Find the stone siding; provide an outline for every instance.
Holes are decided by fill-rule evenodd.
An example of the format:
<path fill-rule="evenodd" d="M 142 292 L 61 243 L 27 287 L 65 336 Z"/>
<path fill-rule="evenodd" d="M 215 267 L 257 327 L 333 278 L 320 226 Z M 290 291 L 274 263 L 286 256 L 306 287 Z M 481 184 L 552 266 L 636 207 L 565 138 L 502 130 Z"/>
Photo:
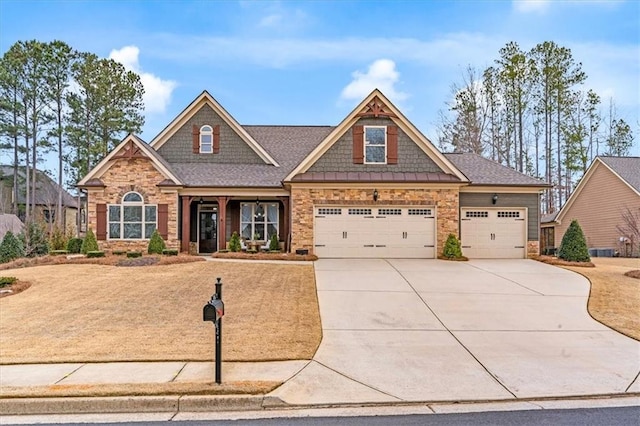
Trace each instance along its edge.
<path fill-rule="evenodd" d="M 205 105 L 190 119 L 168 140 L 158 149 L 158 153 L 169 163 L 203 163 L 248 164 L 264 164 L 264 162 L 230 126 L 208 105 Z M 220 152 L 216 154 L 193 154 L 192 128 L 193 124 L 199 127 L 206 125 L 220 125 Z"/>
<path fill-rule="evenodd" d="M 405 206 L 416 205 L 435 206 L 437 215 L 436 232 L 436 256 L 441 253 L 447 237 L 451 232 L 458 237 L 459 221 L 459 189 L 392 189 L 378 188 L 379 197 L 377 202 L 372 203 L 372 189 L 339 189 L 319 188 L 315 189 L 303 188 L 298 188 L 294 186 L 291 193 L 292 209 L 292 252 L 296 249 L 307 249 L 313 254 L 314 205 L 340 205 L 381 206 L 392 205 Z"/>
<path fill-rule="evenodd" d="M 443 172 L 435 163 L 408 135 L 398 128 L 398 164 L 393 165 L 369 164 L 353 164 L 353 144 L 352 129 L 347 130 L 329 150 L 310 167 L 309 172 L 335 172 L 339 171 L 354 172 L 434 172 L 439 173 Z M 356 124 L 361 125 L 374 125 L 385 126 L 396 125 L 390 118 L 362 118 Z"/>
<path fill-rule="evenodd" d="M 88 192 L 88 226 L 96 234 L 96 204 L 120 204 L 124 194 L 130 191 L 138 192 L 143 196 L 145 204 L 168 204 L 168 227 L 167 248 L 179 248 L 179 241 L 177 237 L 177 192 L 163 193 L 156 185 L 166 178 L 155 169 L 150 160 L 142 159 L 134 159 L 132 160 L 117 160 L 100 178 L 107 187 L 103 189 L 90 188 Z M 98 241 L 101 250 L 147 250 L 148 240 L 109 240 L 107 234 L 107 240 Z"/>
<path fill-rule="evenodd" d="M 528 241 L 527 244 L 527 257 L 538 256 L 540 253 L 540 246 L 539 241 Z"/>

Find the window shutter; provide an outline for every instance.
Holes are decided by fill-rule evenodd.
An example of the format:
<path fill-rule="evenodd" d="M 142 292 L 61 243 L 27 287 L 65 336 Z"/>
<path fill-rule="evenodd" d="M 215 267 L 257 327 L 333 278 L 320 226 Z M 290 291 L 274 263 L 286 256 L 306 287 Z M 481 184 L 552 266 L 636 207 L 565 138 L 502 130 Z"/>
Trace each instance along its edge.
<path fill-rule="evenodd" d="M 194 124 L 192 127 L 192 152 L 197 155 L 200 151 L 199 129 L 197 125 Z"/>
<path fill-rule="evenodd" d="M 96 207 L 97 216 L 96 225 L 96 236 L 97 240 L 106 240 L 107 220 L 107 208 L 106 204 L 97 204 Z"/>
<path fill-rule="evenodd" d="M 352 129 L 353 137 L 353 164 L 364 164 L 364 129 L 362 125 L 354 125 Z"/>
<path fill-rule="evenodd" d="M 166 241 L 168 237 L 168 204 L 158 204 L 158 231 L 161 237 Z"/>
<path fill-rule="evenodd" d="M 397 126 L 387 126 L 387 164 L 398 164 L 398 130 Z"/>
<path fill-rule="evenodd" d="M 213 128 L 213 154 L 218 154 L 220 149 L 220 125 L 215 125 Z"/>

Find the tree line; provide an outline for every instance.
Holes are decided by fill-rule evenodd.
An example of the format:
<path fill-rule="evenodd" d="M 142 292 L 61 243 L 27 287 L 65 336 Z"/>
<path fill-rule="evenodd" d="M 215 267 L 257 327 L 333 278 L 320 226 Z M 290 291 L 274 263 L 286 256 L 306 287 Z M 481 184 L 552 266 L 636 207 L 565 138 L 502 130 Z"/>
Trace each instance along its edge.
<path fill-rule="evenodd" d="M 36 203 L 37 186 L 35 169 L 44 161 L 44 155 L 56 152 L 58 165 L 57 181 L 58 185 L 56 221 L 62 220 L 62 190 L 65 182 L 71 187 L 102 159 L 126 133 L 139 133 L 144 125 L 143 87 L 138 75 L 125 69 L 121 64 L 111 59 L 100 58 L 94 53 L 77 51 L 62 41 L 43 42 L 32 40 L 15 42 L 0 58 L 0 149 L 12 153 L 13 179 L 12 213 L 18 214 L 18 194 L 23 195 L 25 200 L 24 212 L 25 221 L 29 221 Z M 63 182 L 65 172 L 68 180 Z"/>
<path fill-rule="evenodd" d="M 551 41 L 545 41 L 524 52 L 516 42 L 509 42 L 499 50 L 499 56 L 492 65 L 481 71 L 471 66 L 467 67 L 460 82 L 452 85 L 453 100 L 446 111 L 441 111 L 438 124 L 438 140 L 442 149 L 452 149 L 457 152 L 471 152 L 484 156 L 516 170 L 541 179 L 552 186 L 542 196 L 542 210 L 545 214 L 557 211 L 568 198 L 577 182 L 597 155 L 627 156 L 634 142 L 631 127 L 618 115 L 612 98 L 603 109 L 601 97 L 592 90 L 584 90 L 581 85 L 588 79 L 580 63 L 575 60 L 570 50 Z"/>

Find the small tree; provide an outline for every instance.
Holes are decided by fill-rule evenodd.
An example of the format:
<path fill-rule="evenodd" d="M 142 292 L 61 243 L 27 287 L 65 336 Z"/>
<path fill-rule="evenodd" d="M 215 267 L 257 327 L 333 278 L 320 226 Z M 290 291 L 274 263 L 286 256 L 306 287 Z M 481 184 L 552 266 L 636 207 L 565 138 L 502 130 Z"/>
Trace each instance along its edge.
<path fill-rule="evenodd" d="M 148 254 L 162 254 L 166 246 L 164 241 L 156 229 L 153 233 L 149 242 L 148 247 Z"/>
<path fill-rule="evenodd" d="M 567 230 L 564 235 L 559 249 L 558 256 L 559 258 L 567 261 L 582 262 L 589 262 L 590 258 L 586 241 L 584 234 L 577 220 L 574 219 Z"/>
<path fill-rule="evenodd" d="M 24 252 L 27 257 L 34 257 L 48 254 L 49 250 L 49 241 L 46 229 L 46 225 L 43 223 L 30 221 L 25 224 L 25 227 L 18 237 L 21 241 L 24 248 Z"/>
<path fill-rule="evenodd" d="M 459 241 L 453 233 L 449 234 L 444 247 L 443 252 L 443 257 L 449 259 L 458 258 L 462 258 L 461 246 Z"/>
<path fill-rule="evenodd" d="M 270 239 L 269 248 L 270 251 L 279 251 L 280 249 L 278 235 L 274 233 L 271 237 Z"/>
<path fill-rule="evenodd" d="M 0 262 L 5 263 L 18 258 L 26 256 L 25 255 L 24 247 L 22 243 L 11 231 L 7 231 L 0 245 Z"/>
<path fill-rule="evenodd" d="M 230 239 L 229 244 L 229 250 L 232 252 L 237 252 L 241 251 L 241 245 L 240 238 L 237 232 L 234 231 Z"/>
<path fill-rule="evenodd" d="M 99 251 L 98 244 L 95 235 L 90 227 L 88 227 L 86 234 L 81 247 L 81 253 L 86 255 L 89 251 Z"/>
<path fill-rule="evenodd" d="M 66 249 L 67 241 L 66 235 L 62 231 L 60 227 L 56 225 L 51 232 L 49 240 L 49 244 L 50 250 L 62 250 Z"/>

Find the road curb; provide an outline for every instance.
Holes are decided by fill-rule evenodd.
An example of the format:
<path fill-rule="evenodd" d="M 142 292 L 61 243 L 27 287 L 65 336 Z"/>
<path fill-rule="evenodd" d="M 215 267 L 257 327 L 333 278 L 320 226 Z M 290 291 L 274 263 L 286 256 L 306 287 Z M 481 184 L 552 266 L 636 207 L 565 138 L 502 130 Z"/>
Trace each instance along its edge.
<path fill-rule="evenodd" d="M 0 415 L 52 414 L 73 414 L 106 413 L 151 412 L 177 412 L 179 408 L 179 395 L 173 396 L 114 397 L 81 397 L 49 398 L 18 398 L 0 399 Z"/>

